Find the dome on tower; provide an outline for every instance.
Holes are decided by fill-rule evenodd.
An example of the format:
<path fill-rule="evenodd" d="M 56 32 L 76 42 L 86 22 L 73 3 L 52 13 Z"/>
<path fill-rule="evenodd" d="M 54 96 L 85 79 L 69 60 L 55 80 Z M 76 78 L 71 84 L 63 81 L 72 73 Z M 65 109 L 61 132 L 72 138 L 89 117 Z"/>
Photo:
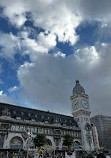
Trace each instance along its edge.
<path fill-rule="evenodd" d="M 78 80 L 76 80 L 76 84 L 74 88 L 73 89 L 73 95 L 77 93 L 81 93 L 79 94 L 84 93 L 85 95 L 85 90 L 84 89 L 80 84 Z"/>

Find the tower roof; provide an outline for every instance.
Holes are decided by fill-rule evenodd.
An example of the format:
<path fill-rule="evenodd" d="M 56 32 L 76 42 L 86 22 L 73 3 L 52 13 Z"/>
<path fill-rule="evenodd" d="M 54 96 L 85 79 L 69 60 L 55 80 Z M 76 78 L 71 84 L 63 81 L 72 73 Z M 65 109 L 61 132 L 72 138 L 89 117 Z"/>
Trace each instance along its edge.
<path fill-rule="evenodd" d="M 76 84 L 74 88 L 73 89 L 73 95 L 77 93 L 81 93 L 79 94 L 84 93 L 85 95 L 85 91 L 84 88 L 80 85 L 79 80 L 76 80 Z"/>

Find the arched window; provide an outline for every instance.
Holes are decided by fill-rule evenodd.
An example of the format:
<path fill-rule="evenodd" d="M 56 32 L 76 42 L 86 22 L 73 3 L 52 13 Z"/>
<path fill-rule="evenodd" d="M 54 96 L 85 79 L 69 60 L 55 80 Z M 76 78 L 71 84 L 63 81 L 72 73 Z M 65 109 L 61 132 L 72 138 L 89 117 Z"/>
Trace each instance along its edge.
<path fill-rule="evenodd" d="M 46 141 L 46 145 L 52 146 L 52 143 L 50 139 L 47 139 Z"/>
<path fill-rule="evenodd" d="M 23 147 L 23 142 L 21 138 L 19 137 L 13 137 L 10 142 L 10 148 L 13 149 L 22 149 Z"/>
<path fill-rule="evenodd" d="M 33 138 L 30 138 L 28 141 L 28 148 L 32 149 L 36 147 L 35 146 L 34 143 Z"/>
<path fill-rule="evenodd" d="M 74 149 L 80 149 L 80 143 L 77 141 L 75 141 L 74 144 Z"/>

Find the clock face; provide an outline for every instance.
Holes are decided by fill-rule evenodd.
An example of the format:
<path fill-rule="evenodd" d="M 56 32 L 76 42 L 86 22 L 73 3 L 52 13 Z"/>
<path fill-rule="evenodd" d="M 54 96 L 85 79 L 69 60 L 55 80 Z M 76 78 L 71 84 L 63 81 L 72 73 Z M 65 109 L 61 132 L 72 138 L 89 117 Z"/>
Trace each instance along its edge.
<path fill-rule="evenodd" d="M 78 101 L 76 99 L 73 103 L 73 106 L 74 110 L 78 108 Z"/>
<path fill-rule="evenodd" d="M 83 108 L 87 109 L 88 107 L 88 102 L 87 101 L 83 99 L 82 102 L 82 104 Z"/>

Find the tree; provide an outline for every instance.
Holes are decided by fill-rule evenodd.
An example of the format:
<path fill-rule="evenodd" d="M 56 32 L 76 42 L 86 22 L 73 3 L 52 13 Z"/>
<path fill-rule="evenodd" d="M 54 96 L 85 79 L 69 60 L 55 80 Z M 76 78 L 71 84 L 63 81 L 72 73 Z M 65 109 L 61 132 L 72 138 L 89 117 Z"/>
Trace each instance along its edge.
<path fill-rule="evenodd" d="M 43 134 L 37 134 L 35 138 L 34 137 L 34 141 L 35 147 L 40 147 L 46 144 L 46 136 Z"/>
<path fill-rule="evenodd" d="M 68 150 L 69 152 L 73 143 L 74 137 L 73 136 L 69 134 L 66 134 L 62 137 L 64 138 L 63 143 L 63 145 L 68 147 Z"/>

